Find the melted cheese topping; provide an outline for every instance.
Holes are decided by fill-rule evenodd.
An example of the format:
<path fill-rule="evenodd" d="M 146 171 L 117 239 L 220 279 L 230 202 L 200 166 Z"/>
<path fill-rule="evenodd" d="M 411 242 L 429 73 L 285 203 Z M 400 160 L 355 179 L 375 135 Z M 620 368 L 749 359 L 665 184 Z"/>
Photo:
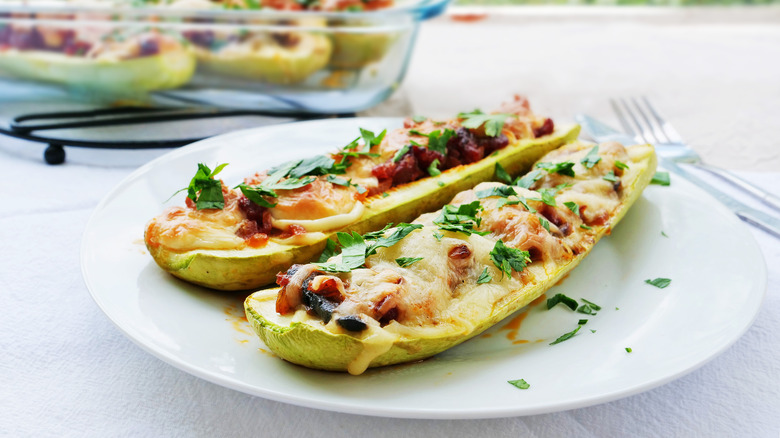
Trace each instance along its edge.
<path fill-rule="evenodd" d="M 433 222 L 439 213 L 424 214 L 414 222 L 425 225 L 393 246 L 380 249 L 366 260 L 365 267 L 338 275 L 344 286 L 344 299 L 334 311 L 333 320 L 324 328 L 339 333 L 346 333 L 333 322 L 343 316 L 359 316 L 369 327 L 368 332 L 350 333 L 362 340 L 372 339 L 348 367 L 352 374 L 363 372 L 372 361 L 387 351 L 402 337 L 416 338 L 443 332 L 450 334 L 470 334 L 477 323 L 486 319 L 511 298 L 513 303 L 528 303 L 538 295 L 544 282 L 557 276 L 574 256 L 593 245 L 597 231 L 580 228 L 590 216 L 607 218 L 603 226 L 608 227 L 623 198 L 619 185 L 602 179 L 610 171 L 621 173 L 613 166 L 616 159 L 632 166 L 653 151 L 645 146 L 642 151 L 629 153 L 622 146 L 608 145 L 599 150 L 603 161 L 591 169 L 582 168 L 573 178 L 550 173 L 536 183 L 540 187 L 549 187 L 565 182 L 573 185 L 558 192 L 555 207 L 543 203 L 537 191 L 514 188 L 536 212 L 527 210 L 522 204 L 498 206 L 499 197 L 482 198 L 479 230 L 490 232 L 485 236 L 440 230 Z M 531 252 L 532 261 L 521 271 L 506 275 L 495 266 L 490 254 L 499 238 L 508 246 Z M 539 160 L 544 162 L 579 161 L 593 146 L 578 144 L 564 147 Z M 498 183 L 484 183 L 455 196 L 453 204 L 467 203 L 477 199 L 476 192 L 502 185 Z M 621 179 L 631 185 L 642 168 L 625 170 Z M 404 268 L 395 261 L 401 257 L 423 257 L 421 261 Z M 581 215 L 577 215 L 562 204 L 570 199 L 578 203 Z M 477 280 L 485 268 L 493 280 L 484 284 L 477 284 Z M 383 324 L 378 323 L 391 310 L 396 313 L 392 320 Z M 542 218 L 549 220 L 549 232 L 542 224 Z M 433 234 L 442 234 L 440 241 Z M 510 201 L 519 197 L 509 196 Z"/>
<path fill-rule="evenodd" d="M 274 228 L 286 230 L 292 225 L 298 225 L 302 227 L 308 232 L 313 232 L 335 230 L 353 223 L 357 221 L 363 214 L 365 210 L 365 206 L 360 202 L 354 202 L 352 210 L 346 213 L 327 216 L 317 219 L 302 220 L 292 219 L 285 220 L 272 218 L 272 224 Z"/>
<path fill-rule="evenodd" d="M 175 251 L 186 251 L 198 248 L 203 249 L 233 249 L 240 248 L 246 245 L 245 240 L 237 236 L 236 232 L 245 218 L 244 214 L 239 210 L 236 198 L 229 195 L 226 198 L 225 209 L 217 209 L 197 210 L 186 207 L 171 207 L 161 215 L 151 220 L 147 226 L 145 236 L 147 243 L 153 247 L 162 246 Z"/>

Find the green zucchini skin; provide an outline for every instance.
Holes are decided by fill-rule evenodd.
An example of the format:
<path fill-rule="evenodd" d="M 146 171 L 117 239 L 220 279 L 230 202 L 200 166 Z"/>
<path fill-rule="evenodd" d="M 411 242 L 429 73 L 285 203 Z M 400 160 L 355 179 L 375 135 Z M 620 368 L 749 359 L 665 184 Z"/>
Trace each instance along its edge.
<path fill-rule="evenodd" d="M 368 368 L 414 361 L 430 357 L 476 336 L 537 298 L 563 278 L 582 261 L 600 239 L 605 235 L 622 219 L 650 182 L 655 172 L 657 160 L 654 151 L 638 163 L 634 162 L 631 166 L 641 170 L 626 190 L 626 197 L 607 225 L 594 227 L 594 239 L 588 249 L 567 262 L 560 265 L 542 281 L 530 284 L 500 300 L 488 317 L 481 321 L 472 321 L 473 327 L 468 331 L 439 330 L 423 337 L 399 336 L 388 350 L 370 361 Z M 285 324 L 277 323 L 281 320 L 275 310 L 275 299 L 279 288 L 261 290 L 249 296 L 245 302 L 245 310 L 248 321 L 262 341 L 277 355 L 284 360 L 311 368 L 332 371 L 347 371 L 349 366 L 366 348 L 361 334 L 335 333 L 327 330 L 322 322 L 302 322 L 288 317 Z"/>
<path fill-rule="evenodd" d="M 22 51 L 12 50 L 0 51 L 0 71 L 17 77 L 78 87 L 85 87 L 118 93 L 139 92 L 176 88 L 188 82 L 195 72 L 196 60 L 193 51 L 189 49 L 124 60 L 112 60 L 90 59 L 42 51 Z"/>
<path fill-rule="evenodd" d="M 147 243 L 147 249 L 160 267 L 180 279 L 209 288 L 228 291 L 255 289 L 273 283 L 278 272 L 285 271 L 293 264 L 307 263 L 318 257 L 325 247 L 327 239 L 338 231 L 354 231 L 362 234 L 383 228 L 387 223 L 409 222 L 423 213 L 441 208 L 456 194 L 481 182 L 495 179 L 495 166 L 498 162 L 513 176 L 526 170 L 543 155 L 578 137 L 580 126 L 574 125 L 558 129 L 550 135 L 537 139 L 519 141 L 478 162 L 450 169 L 435 177 L 428 177 L 390 190 L 387 197 L 375 196 L 366 201 L 366 211 L 358 221 L 343 229 L 328 231 L 321 240 L 305 245 L 287 245 L 271 244 L 261 249 L 221 250 L 196 250 L 184 252 L 171 251 L 161 246 L 153 247 Z"/>

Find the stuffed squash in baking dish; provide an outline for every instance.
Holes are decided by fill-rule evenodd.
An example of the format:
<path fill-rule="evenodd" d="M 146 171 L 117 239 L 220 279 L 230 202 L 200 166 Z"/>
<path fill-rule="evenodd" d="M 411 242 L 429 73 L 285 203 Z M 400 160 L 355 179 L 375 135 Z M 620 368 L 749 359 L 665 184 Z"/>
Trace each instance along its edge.
<path fill-rule="evenodd" d="M 389 222 L 410 221 L 422 213 L 439 208 L 458 192 L 493 178 L 497 169 L 516 174 L 528 168 L 533 161 L 577 136 L 579 127 L 554 128 L 552 120 L 534 115 L 525 99 L 517 98 L 492 115 L 480 112 L 464 113 L 450 120 L 440 121 L 424 118 L 407 119 L 402 129 L 378 133 L 362 130 L 360 137 L 334 153 L 290 162 L 251 176 L 234 189 L 214 178 L 216 171 L 202 165 L 191 184 L 185 206 L 172 207 L 148 223 L 145 234 L 146 245 L 158 265 L 175 276 L 199 285 L 222 290 L 235 290 L 255 288 L 273 282 L 277 272 L 287 270 L 292 264 L 310 262 L 322 252 L 329 237 L 338 231 L 368 232 L 380 229 Z"/>
<path fill-rule="evenodd" d="M 458 194 L 440 211 L 421 215 L 416 221 L 365 235 L 337 233 L 341 254 L 329 257 L 336 246 L 332 244 L 320 262 L 293 266 L 278 276 L 279 287 L 254 293 L 245 300 L 246 316 L 263 342 L 281 358 L 307 367 L 360 374 L 368 368 L 427 358 L 471 338 L 532 301 L 554 285 L 586 256 L 598 240 L 616 225 L 652 179 L 657 162 L 652 146 L 644 144 L 626 148 L 616 142 L 594 145 L 577 142 L 565 146 L 544 156 L 532 171 L 510 185 L 486 182 Z"/>

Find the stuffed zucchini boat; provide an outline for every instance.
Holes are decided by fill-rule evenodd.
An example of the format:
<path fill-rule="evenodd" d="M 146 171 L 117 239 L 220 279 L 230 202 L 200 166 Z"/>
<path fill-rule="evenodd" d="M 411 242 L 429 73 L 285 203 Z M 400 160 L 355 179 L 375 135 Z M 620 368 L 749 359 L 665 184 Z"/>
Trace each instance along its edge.
<path fill-rule="evenodd" d="M 543 157 L 534 171 L 517 180 L 513 186 L 487 182 L 456 195 L 441 211 L 422 215 L 412 223 L 365 235 L 338 233 L 341 254 L 316 264 L 296 265 L 278 276 L 279 287 L 254 293 L 244 301 L 247 318 L 263 342 L 282 359 L 312 368 L 361 374 L 365 369 L 427 358 L 471 338 L 536 299 L 569 272 L 588 254 L 598 240 L 617 224 L 653 177 L 657 160 L 651 145 L 639 145 L 626 148 L 616 142 L 597 145 L 578 143 L 567 145 Z"/>
<path fill-rule="evenodd" d="M 554 129 L 552 120 L 534 115 L 523 97 L 504 105 L 497 114 L 467 113 L 447 121 L 418 118 L 406 120 L 403 128 L 377 134 L 362 129 L 360 137 L 334 153 L 288 163 L 249 177 L 236 188 L 230 188 L 214 178 L 216 172 L 202 165 L 190 184 L 185 206 L 172 207 L 148 223 L 145 233 L 146 246 L 157 264 L 170 273 L 189 282 L 220 290 L 238 290 L 256 288 L 273 282 L 277 272 L 287 270 L 292 264 L 310 262 L 322 252 L 329 237 L 338 231 L 368 232 L 382 228 L 389 222 L 410 221 L 423 212 L 439 209 L 455 194 L 478 183 L 495 178 L 496 168 L 517 175 L 544 154 L 577 137 L 579 126 Z"/>
<path fill-rule="evenodd" d="M 78 30 L 37 27 L 25 27 L 7 25 L 0 29 L 0 72 L 20 78 L 110 91 L 119 93 L 142 92 L 179 87 L 189 81 L 195 70 L 195 56 L 190 46 L 177 38 L 154 30 L 127 33 L 115 32 L 96 38 L 86 29 L 83 36 Z"/>

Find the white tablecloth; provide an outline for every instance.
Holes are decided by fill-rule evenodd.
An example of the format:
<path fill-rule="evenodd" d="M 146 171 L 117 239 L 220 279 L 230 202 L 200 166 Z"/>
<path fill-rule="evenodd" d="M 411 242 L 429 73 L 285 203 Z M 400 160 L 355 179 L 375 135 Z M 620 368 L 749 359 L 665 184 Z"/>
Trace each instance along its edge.
<path fill-rule="evenodd" d="M 0 436 L 289 436 L 464 437 L 487 436 L 714 436 L 777 437 L 780 432 L 780 257 L 780 241 L 754 230 L 769 267 L 769 287 L 765 303 L 752 328 L 730 349 L 700 369 L 661 387 L 607 404 L 545 415 L 487 420 L 403 420 L 342 414 L 283 404 L 243 394 L 196 378 L 147 354 L 122 335 L 94 304 L 82 281 L 79 260 L 81 235 L 92 209 L 108 191 L 135 168 L 164 151 L 88 151 L 68 149 L 69 163 L 53 167 L 40 162 L 42 147 L 0 137 L 3 188 L 0 193 L 0 226 L 4 243 L 0 256 L 0 344 L 3 353 L 0 362 Z M 707 77 L 698 82 L 691 75 L 681 74 L 682 81 L 674 91 L 645 82 L 641 91 L 658 94 L 686 135 L 710 146 L 701 152 L 725 165 L 736 152 L 716 142 L 715 130 L 734 140 L 740 131 L 733 124 L 717 123 L 731 116 L 750 119 L 745 113 L 756 112 L 766 124 L 756 124 L 738 144 L 757 148 L 759 158 L 750 154 L 732 167 L 770 170 L 774 172 L 740 171 L 748 179 L 780 195 L 780 171 L 777 150 L 780 86 L 777 61 L 758 62 L 780 48 L 778 29 L 704 28 L 695 36 L 684 36 L 680 27 L 639 28 L 640 32 L 656 32 L 659 42 L 679 38 L 683 47 L 709 38 L 733 45 L 725 54 L 764 49 L 766 54 L 738 55 L 765 70 L 749 73 L 762 76 L 763 91 L 734 79 L 749 75 L 723 61 L 724 76 Z M 486 106 L 513 91 L 528 91 L 540 108 L 564 117 L 582 109 L 606 118 L 609 110 L 604 101 L 610 78 L 600 79 L 595 92 L 565 84 L 580 72 L 595 77 L 596 63 L 577 69 L 555 57 L 545 60 L 550 69 L 543 75 L 521 70 L 518 77 L 537 79 L 530 83 L 494 71 L 490 59 L 441 76 L 444 83 L 436 85 L 430 71 L 434 48 L 447 34 L 468 42 L 469 25 L 438 22 L 425 29 L 404 91 L 416 113 L 444 114 L 473 105 Z M 605 34 L 619 35 L 625 27 L 575 23 L 559 29 L 583 38 L 568 37 L 572 44 L 604 43 Z M 538 25 L 529 33 L 505 28 L 506 35 L 537 36 L 559 47 L 563 42 L 551 36 L 559 27 Z M 486 68 L 491 81 L 479 82 L 475 90 L 450 88 L 467 76 L 479 77 L 479 67 Z M 727 109 L 713 105 L 714 97 L 702 106 L 691 104 L 682 94 L 707 97 L 711 93 L 724 93 Z M 523 50 L 524 41 L 500 39 L 491 42 L 515 53 L 517 60 L 529 61 Z M 465 52 L 473 53 L 489 42 L 472 33 L 473 42 Z M 737 92 L 762 109 L 735 106 Z M 669 46 L 668 50 L 681 59 L 687 49 Z M 634 90 L 626 84 L 612 89 L 613 94 Z M 651 39 L 646 34 L 636 40 L 638 45 Z M 723 90 L 720 85 L 733 82 L 733 89 Z M 447 59 L 443 67 L 450 68 L 455 61 Z M 392 104 L 383 109 L 392 114 Z"/>

